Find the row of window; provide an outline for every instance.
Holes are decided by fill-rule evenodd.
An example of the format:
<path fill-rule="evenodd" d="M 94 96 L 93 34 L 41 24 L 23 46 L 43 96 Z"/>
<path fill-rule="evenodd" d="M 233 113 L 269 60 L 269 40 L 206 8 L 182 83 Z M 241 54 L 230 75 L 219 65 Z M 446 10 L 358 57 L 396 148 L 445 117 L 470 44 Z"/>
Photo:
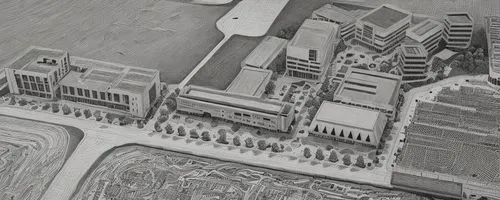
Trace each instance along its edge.
<path fill-rule="evenodd" d="M 26 76 L 26 80 L 21 80 L 21 78 L 18 73 L 15 76 L 17 87 L 20 89 L 30 90 L 37 91 L 45 92 L 49 92 L 51 91 L 48 83 L 44 83 L 40 81 L 36 81 L 35 82 L 35 78 L 33 76 L 29 76 L 30 78 L 28 79 Z M 38 79 L 36 80 L 40 80 L 40 77 L 35 77 Z M 27 81 L 29 80 L 33 80 L 34 81 Z M 27 75 L 23 75 L 23 77 L 25 76 Z"/>
<path fill-rule="evenodd" d="M 329 132 L 328 132 L 326 127 L 325 126 L 321 132 L 321 133 L 325 134 L 329 134 L 333 136 L 341 137 L 342 138 L 346 138 L 354 140 L 353 134 L 350 130 L 349 133 L 347 137 L 345 137 L 343 128 L 338 136 L 335 130 L 335 128 L 331 128 L 333 129 Z M 371 142 L 370 136 L 369 135 L 363 140 L 361 136 L 361 133 L 358 133 L 357 137 L 355 139 L 359 141 Z M 318 124 L 316 125 L 313 132 L 320 133 Z"/>
<path fill-rule="evenodd" d="M 130 96 L 126 95 L 115 94 L 107 92 L 98 92 L 94 90 L 91 91 L 87 89 L 78 88 L 77 87 L 75 91 L 75 88 L 70 86 L 62 86 L 63 91 L 63 95 L 64 94 L 76 95 L 88 98 L 98 99 L 112 101 L 119 103 L 129 104 L 129 97 Z M 121 100 L 120 96 L 124 97 Z"/>
<path fill-rule="evenodd" d="M 24 90 L 20 89 L 19 92 L 21 94 L 25 94 L 27 95 L 40 97 L 45 98 L 51 99 L 52 97 L 52 95 L 50 94 L 48 94 L 40 92 L 35 92 L 28 90 Z"/>
<path fill-rule="evenodd" d="M 91 99 L 76 97 L 71 96 L 63 95 L 63 99 L 66 100 L 76 102 L 80 102 L 89 104 L 102 106 L 107 107 L 114 109 L 117 109 L 125 111 L 129 111 L 131 107 L 127 106 L 108 102 L 104 101 L 97 100 L 95 99 Z"/>

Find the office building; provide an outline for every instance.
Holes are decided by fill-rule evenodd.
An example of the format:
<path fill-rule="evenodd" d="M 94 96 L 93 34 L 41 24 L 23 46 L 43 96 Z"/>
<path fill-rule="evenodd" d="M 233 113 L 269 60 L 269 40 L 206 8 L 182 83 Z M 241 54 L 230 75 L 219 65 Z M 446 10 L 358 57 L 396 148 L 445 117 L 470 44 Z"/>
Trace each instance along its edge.
<path fill-rule="evenodd" d="M 72 65 L 75 69 L 69 72 L 67 76 L 60 82 L 62 99 L 70 101 L 111 108 L 135 116 L 144 117 L 160 95 L 161 90 L 159 76 L 159 71 L 143 68 L 134 67 L 77 57 L 71 57 Z"/>
<path fill-rule="evenodd" d="M 271 130 L 285 132 L 289 131 L 290 126 L 294 119 L 294 105 L 289 103 L 266 100 L 256 97 L 245 95 L 229 93 L 224 91 L 217 90 L 191 85 L 183 88 L 177 98 L 177 111 L 218 118 L 247 125 Z"/>
<path fill-rule="evenodd" d="M 426 74 L 428 70 L 427 61 L 428 54 L 425 48 L 420 44 L 402 44 L 400 47 L 399 59 L 399 63 L 400 69 L 402 73 L 402 80 L 405 81 L 423 80 L 427 78 Z"/>
<path fill-rule="evenodd" d="M 489 74 L 488 81 L 492 86 L 496 87 L 500 87 L 500 17 L 496 16 L 495 17 L 486 17 L 486 31 L 488 46 L 489 70 Z"/>
<path fill-rule="evenodd" d="M 244 67 L 252 67 L 256 68 L 267 69 L 271 66 L 272 67 L 276 67 L 275 65 L 278 63 L 285 63 L 285 52 L 288 40 L 279 38 L 272 36 L 266 36 L 254 50 L 242 61 L 241 66 Z"/>
<path fill-rule="evenodd" d="M 351 68 L 346 72 L 341 84 L 340 88 L 337 89 L 333 102 L 356 106 L 359 107 L 372 110 L 379 111 L 388 116 L 388 118 L 394 119 L 398 107 L 400 102 L 399 98 L 401 82 L 401 76 L 385 73 L 365 70 L 361 69 Z"/>
<path fill-rule="evenodd" d="M 409 39 L 413 40 L 417 43 L 423 45 L 426 50 L 429 54 L 434 53 L 438 49 L 439 43 L 442 39 L 444 25 L 440 22 L 430 19 L 428 19 L 412 27 L 407 30 L 406 35 Z"/>
<path fill-rule="evenodd" d="M 225 92 L 236 94 L 251 96 L 260 98 L 264 95 L 267 84 L 271 81 L 271 77 L 273 73 L 272 71 L 268 70 L 250 67 L 244 67 L 227 88 Z"/>
<path fill-rule="evenodd" d="M 387 121 L 387 117 L 379 111 L 365 109 L 358 107 L 324 101 L 321 105 L 311 123 L 309 130 L 310 135 L 323 138 L 349 143 L 355 143 L 364 144 L 370 146 L 377 147 L 382 136 Z"/>
<path fill-rule="evenodd" d="M 325 4 L 325 5 L 316 10 L 312 14 L 311 19 L 315 20 L 326 21 L 338 24 L 340 28 L 340 37 L 345 40 L 352 39 L 354 37 L 355 25 L 356 19 L 368 12 L 367 10 L 360 10 L 362 9 L 354 10 L 346 10 L 331 4 Z"/>
<path fill-rule="evenodd" d="M 393 6 L 391 5 L 384 4 L 359 18 L 356 23 L 355 38 L 356 42 L 366 47 L 379 53 L 385 54 L 389 53 L 399 46 L 406 36 L 406 30 L 410 27 L 411 13 Z"/>
<path fill-rule="evenodd" d="M 336 24 L 328 22 L 309 19 L 306 19 L 293 38 L 288 44 L 286 53 L 287 57 L 286 59 L 287 73 L 289 76 L 317 81 L 326 73 L 334 54 L 334 46 L 338 45 L 339 30 L 339 26 Z"/>
<path fill-rule="evenodd" d="M 10 92 L 14 94 L 21 94 L 49 99 L 56 99 L 57 90 L 59 89 L 58 84 L 61 80 L 70 70 L 70 60 L 68 52 L 60 50 L 37 47 L 34 46 L 29 48 L 11 62 L 6 65 L 5 70 L 5 74 Z"/>
<path fill-rule="evenodd" d="M 446 43 L 446 48 L 457 49 L 464 49 L 469 47 L 471 43 L 471 40 L 473 32 L 473 27 L 474 21 L 472 17 L 467 13 L 455 13 L 446 13 L 444 20 L 445 27 L 443 33 L 443 37 Z"/>

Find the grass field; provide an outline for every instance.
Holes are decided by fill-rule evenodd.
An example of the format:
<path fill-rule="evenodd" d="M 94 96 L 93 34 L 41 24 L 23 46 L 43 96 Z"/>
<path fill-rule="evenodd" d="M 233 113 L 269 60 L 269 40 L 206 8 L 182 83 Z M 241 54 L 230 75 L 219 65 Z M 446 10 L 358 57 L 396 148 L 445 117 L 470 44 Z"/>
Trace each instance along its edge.
<path fill-rule="evenodd" d="M 208 6 L 189 4 L 187 0 L 160 1 L 154 0 L 107 0 L 103 1 L 93 0 L 1 0 L 0 5 L 0 66 L 31 45 L 36 45 L 67 50 L 72 55 L 137 66 L 157 69 L 161 71 L 161 80 L 170 83 L 179 83 L 213 47 L 223 38 L 223 34 L 216 29 L 215 25 L 216 21 L 232 8 L 234 4 L 222 6 Z"/>
<path fill-rule="evenodd" d="M 228 86 L 238 73 L 241 68 L 240 64 L 246 57 L 258 44 L 262 38 L 254 38 L 239 36 L 232 36 L 219 50 L 195 76 L 193 76 L 189 83 L 190 84 L 205 86 L 220 89 L 224 89 Z M 328 0 L 290 0 L 273 24 L 267 34 L 268 35 L 277 35 L 278 32 L 284 28 L 293 25 L 300 24 L 311 15 L 314 10 L 329 2 Z"/>

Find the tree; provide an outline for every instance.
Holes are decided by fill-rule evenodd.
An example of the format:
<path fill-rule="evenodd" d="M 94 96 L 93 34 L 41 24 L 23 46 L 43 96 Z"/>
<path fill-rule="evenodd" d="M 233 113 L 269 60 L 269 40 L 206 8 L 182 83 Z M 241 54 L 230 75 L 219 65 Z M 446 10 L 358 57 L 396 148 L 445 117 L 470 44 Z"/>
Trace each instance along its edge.
<path fill-rule="evenodd" d="M 228 144 L 226 132 L 224 129 L 220 129 L 218 132 L 219 134 L 219 138 L 215 141 L 222 144 Z"/>
<path fill-rule="evenodd" d="M 178 129 L 178 135 L 181 136 L 185 136 L 186 135 L 185 128 L 183 126 L 179 126 Z"/>
<path fill-rule="evenodd" d="M 250 137 L 246 139 L 245 140 L 245 146 L 248 148 L 253 148 L 254 146 L 253 141 L 251 137 Z"/>
<path fill-rule="evenodd" d="M 241 144 L 239 136 L 235 136 L 234 138 L 233 136 L 233 145 L 238 146 L 242 145 Z"/>
<path fill-rule="evenodd" d="M 265 141 L 264 140 L 260 140 L 257 142 L 258 148 L 258 149 L 262 150 L 266 150 L 267 149 L 267 145 Z"/>
<path fill-rule="evenodd" d="M 169 115 L 169 111 L 167 109 L 161 108 L 160 111 L 160 116 L 168 116 Z"/>
<path fill-rule="evenodd" d="M 16 101 L 14 96 L 13 95 L 10 99 L 9 105 L 15 105 L 16 103 Z"/>
<path fill-rule="evenodd" d="M 329 161 L 334 163 L 338 162 L 338 159 L 337 154 L 333 149 L 330 153 L 330 155 L 328 159 Z"/>
<path fill-rule="evenodd" d="M 198 139 L 199 137 L 198 133 L 196 129 L 191 129 L 190 132 L 190 138 Z"/>
<path fill-rule="evenodd" d="M 323 98 L 323 100 L 332 101 L 333 101 L 335 92 L 335 90 L 330 90 L 326 92 Z"/>
<path fill-rule="evenodd" d="M 267 94 L 272 94 L 276 86 L 275 85 L 273 81 L 271 81 L 266 85 L 264 93 Z"/>
<path fill-rule="evenodd" d="M 282 151 L 282 150 L 276 142 L 274 142 L 273 144 L 272 142 L 271 148 L 272 152 L 277 152 L 275 153 L 280 152 Z"/>
<path fill-rule="evenodd" d="M 93 116 L 95 117 L 96 121 L 101 121 L 102 120 L 101 111 L 97 110 L 95 112 L 94 110 Z"/>
<path fill-rule="evenodd" d="M 45 103 L 42 107 L 42 110 L 48 110 L 50 108 L 50 104 L 49 103 Z"/>
<path fill-rule="evenodd" d="M 322 84 L 320 88 L 320 92 L 321 90 L 324 94 L 325 93 L 329 90 L 330 83 L 330 79 L 329 78 L 325 78 L 325 79 Z"/>
<path fill-rule="evenodd" d="M 167 121 L 169 119 L 168 115 L 162 115 L 158 117 L 158 121 L 159 123 L 163 123 Z"/>
<path fill-rule="evenodd" d="M 173 98 L 168 98 L 165 100 L 165 104 L 170 111 L 172 111 L 176 110 L 177 104 L 175 99 Z"/>
<path fill-rule="evenodd" d="M 159 122 L 157 120 L 154 125 L 154 128 L 156 132 L 162 132 L 162 129 Z"/>
<path fill-rule="evenodd" d="M 205 141 L 210 141 L 211 139 L 210 133 L 207 131 L 203 131 L 201 137 L 202 140 Z"/>
<path fill-rule="evenodd" d="M 66 105 L 63 105 L 62 110 L 64 115 L 67 115 L 71 113 L 71 110 L 68 105 L 64 104 Z"/>
<path fill-rule="evenodd" d="M 20 99 L 18 103 L 20 106 L 24 106 L 28 104 L 27 100 L 23 98 L 21 98 L 21 101 Z"/>
<path fill-rule="evenodd" d="M 91 111 L 88 109 L 86 109 L 83 111 L 85 118 L 90 118 L 92 115 Z"/>
<path fill-rule="evenodd" d="M 59 104 L 55 103 L 52 103 L 52 112 L 54 113 L 58 113 L 59 111 Z"/>
<path fill-rule="evenodd" d="M 233 132 L 237 132 L 241 127 L 241 124 L 239 123 L 233 123 L 232 127 L 231 125 L 231 129 Z"/>
<path fill-rule="evenodd" d="M 171 124 L 170 123 L 166 123 L 168 124 L 165 126 L 166 133 L 169 134 L 173 134 L 174 132 L 174 130 Z"/>
<path fill-rule="evenodd" d="M 380 161 L 379 162 L 379 157 L 375 157 L 375 159 L 373 161 L 374 164 L 378 164 Z"/>
<path fill-rule="evenodd" d="M 350 154 L 345 154 L 343 158 L 343 164 L 347 166 L 351 165 L 351 159 Z"/>
<path fill-rule="evenodd" d="M 77 117 L 77 118 L 81 116 L 82 114 L 80 110 L 76 110 L 74 113 L 75 117 Z"/>
<path fill-rule="evenodd" d="M 318 110 L 318 108 L 314 107 L 312 107 L 308 109 L 308 118 L 306 118 L 312 121 L 316 114 Z"/>
<path fill-rule="evenodd" d="M 324 160 L 323 150 L 322 152 L 322 150 L 318 148 L 316 152 L 316 156 L 315 154 L 316 159 L 320 160 Z"/>
<path fill-rule="evenodd" d="M 311 153 L 310 149 L 307 147 L 305 149 L 304 147 L 304 152 L 303 153 L 304 157 L 309 158 L 312 156 Z"/>
<path fill-rule="evenodd" d="M 108 121 L 108 123 L 112 123 L 115 117 L 114 115 L 110 113 L 106 113 L 105 117 Z"/>
<path fill-rule="evenodd" d="M 363 156 L 359 155 L 356 160 L 355 166 L 357 166 L 361 168 L 365 168 L 366 166 L 366 164 L 365 164 Z"/>
<path fill-rule="evenodd" d="M 200 129 L 202 129 L 204 127 L 203 122 L 202 124 L 201 122 L 197 124 L 197 128 Z"/>
<path fill-rule="evenodd" d="M 141 129 L 144 128 L 144 124 L 141 120 L 137 120 L 137 128 Z"/>

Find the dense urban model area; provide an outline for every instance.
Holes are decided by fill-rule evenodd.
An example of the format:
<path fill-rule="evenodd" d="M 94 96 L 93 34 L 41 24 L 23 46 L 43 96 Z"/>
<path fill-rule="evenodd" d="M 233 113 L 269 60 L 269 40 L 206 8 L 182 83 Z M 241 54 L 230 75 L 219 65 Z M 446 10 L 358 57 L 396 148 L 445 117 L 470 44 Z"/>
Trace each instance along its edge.
<path fill-rule="evenodd" d="M 399 199 L 500 199 L 500 0 L 433 0 L 421 2 L 383 0 L 363 1 L 339 0 L 180 0 L 158 1 L 151 0 L 40 2 L 28 0 L 21 5 L 40 8 L 20 11 L 16 0 L 0 2 L 0 25 L 6 28 L 0 30 L 0 77 L 0 200 L 87 200 L 145 200 L 162 199 L 185 200 L 221 199 L 230 200 L 331 200 L 354 199 L 366 200 Z M 15 18 L 20 12 L 25 18 Z"/>

